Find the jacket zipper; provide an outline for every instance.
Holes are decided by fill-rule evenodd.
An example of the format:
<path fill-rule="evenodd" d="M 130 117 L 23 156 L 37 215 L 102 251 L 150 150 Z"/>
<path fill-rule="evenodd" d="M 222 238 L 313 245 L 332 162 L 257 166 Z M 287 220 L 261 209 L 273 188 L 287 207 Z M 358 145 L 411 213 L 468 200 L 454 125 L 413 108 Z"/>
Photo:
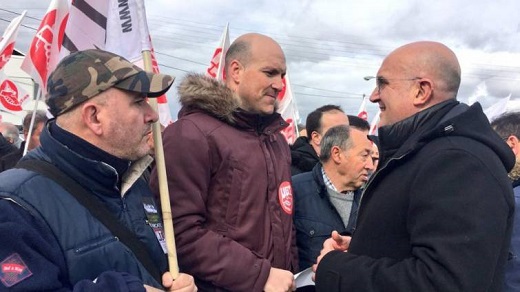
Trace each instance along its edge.
<path fill-rule="evenodd" d="M 384 166 L 375 172 L 367 184 L 360 197 L 358 208 L 358 219 L 360 214 L 359 212 L 361 209 L 362 203 L 365 193 L 369 188 L 369 187 L 374 180 L 375 176 L 377 175 L 389 165 L 392 161 L 396 161 L 401 159 L 410 153 L 410 151 L 407 152 L 398 157 L 396 157 L 390 158 Z M 356 227 L 354 230 L 355 231 Z"/>

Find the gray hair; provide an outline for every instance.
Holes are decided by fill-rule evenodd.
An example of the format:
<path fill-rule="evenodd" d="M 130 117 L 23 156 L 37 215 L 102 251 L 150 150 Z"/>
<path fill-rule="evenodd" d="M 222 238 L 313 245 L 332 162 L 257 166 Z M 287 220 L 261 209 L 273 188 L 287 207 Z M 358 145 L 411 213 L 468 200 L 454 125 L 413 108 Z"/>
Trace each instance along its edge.
<path fill-rule="evenodd" d="M 346 125 L 340 125 L 329 128 L 324 135 L 321 141 L 320 148 L 320 154 L 319 158 L 322 163 L 326 162 L 330 159 L 331 155 L 331 151 L 334 146 L 338 147 L 343 151 L 351 148 L 353 145 L 352 139 L 350 139 L 350 127 Z"/>
<path fill-rule="evenodd" d="M 17 147 L 19 148 L 22 141 L 20 138 L 18 128 L 13 124 L 6 122 L 2 122 L 0 125 L 1 132 L 4 137 L 9 140 L 12 140 L 12 144 Z"/>

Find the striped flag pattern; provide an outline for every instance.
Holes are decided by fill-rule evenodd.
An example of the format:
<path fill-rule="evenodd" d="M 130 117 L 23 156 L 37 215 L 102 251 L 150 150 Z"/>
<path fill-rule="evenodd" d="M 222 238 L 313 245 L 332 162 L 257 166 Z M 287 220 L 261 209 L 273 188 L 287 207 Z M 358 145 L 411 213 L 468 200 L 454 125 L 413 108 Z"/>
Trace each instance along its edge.
<path fill-rule="evenodd" d="M 73 0 L 63 42 L 62 57 L 72 52 L 93 48 L 99 48 L 122 56 L 144 69 L 142 51 L 147 50 L 152 51 L 152 70 L 158 74 L 159 68 L 155 57 L 147 24 L 145 8 L 143 0 L 130 0 L 126 1 L 108 0 Z M 171 114 L 167 102 L 167 97 L 163 95 L 157 99 L 159 110 L 160 123 L 166 126 L 172 122 Z"/>

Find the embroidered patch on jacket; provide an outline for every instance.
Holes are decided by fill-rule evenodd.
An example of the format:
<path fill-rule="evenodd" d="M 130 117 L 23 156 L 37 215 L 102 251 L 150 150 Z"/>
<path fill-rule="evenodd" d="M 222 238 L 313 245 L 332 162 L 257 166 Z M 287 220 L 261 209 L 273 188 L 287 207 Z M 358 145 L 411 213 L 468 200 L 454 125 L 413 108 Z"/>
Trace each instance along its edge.
<path fill-rule="evenodd" d="M 10 287 L 14 285 L 31 276 L 33 274 L 17 253 L 14 253 L 0 263 L 0 280 L 6 287 Z"/>
<path fill-rule="evenodd" d="M 292 214 L 293 206 L 293 199 L 292 188 L 290 182 L 286 181 L 285 181 L 280 184 L 278 192 L 279 200 L 279 202 L 284 212 L 290 215 Z"/>

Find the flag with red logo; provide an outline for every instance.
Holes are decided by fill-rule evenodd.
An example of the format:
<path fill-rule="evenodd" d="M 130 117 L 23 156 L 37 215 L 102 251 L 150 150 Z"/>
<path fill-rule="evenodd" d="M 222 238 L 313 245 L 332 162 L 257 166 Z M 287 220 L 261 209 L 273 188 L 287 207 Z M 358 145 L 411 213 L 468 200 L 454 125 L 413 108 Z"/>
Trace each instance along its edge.
<path fill-rule="evenodd" d="M 0 110 L 8 112 L 15 114 L 19 114 L 23 115 L 22 108 L 23 105 L 30 100 L 30 96 L 23 88 L 18 86 L 15 82 L 10 79 L 0 70 Z"/>
<path fill-rule="evenodd" d="M 225 73 L 224 69 L 225 65 L 225 55 L 230 45 L 229 32 L 229 22 L 225 28 L 220 40 L 219 46 L 215 50 L 209 66 L 206 71 L 206 75 L 221 81 L 225 80 Z"/>
<path fill-rule="evenodd" d="M 359 109 L 358 112 L 357 116 L 365 120 L 368 120 L 368 114 L 366 108 L 367 99 L 365 95 L 363 95 L 363 99 Z"/>
<path fill-rule="evenodd" d="M 21 15 L 14 18 L 10 23 L 4 32 L 0 40 L 0 68 L 1 70 L 9 60 L 12 54 L 14 48 L 15 42 L 20 24 L 21 24 L 22 20 L 26 13 L 26 10 L 24 10 Z"/>
<path fill-rule="evenodd" d="M 68 12 L 68 5 L 66 0 L 52 0 L 50 5 L 33 39 L 28 52 L 21 66 L 22 70 L 26 72 L 45 90 L 46 88 L 48 75 L 56 66 L 59 60 L 59 53 L 62 41 L 64 29 L 67 22 Z"/>
<path fill-rule="evenodd" d="M 381 111 L 379 109 L 376 115 L 375 115 L 370 124 L 371 125 L 370 128 L 369 135 L 376 135 L 377 137 L 378 131 L 378 126 L 380 118 Z"/>
<path fill-rule="evenodd" d="M 142 51 L 149 50 L 152 54 L 152 72 L 159 72 L 158 64 L 153 49 L 147 24 L 145 8 L 143 0 L 130 0 L 126 1 L 108 0 L 75 0 L 72 4 L 63 44 L 64 50 L 62 57 L 71 52 L 93 48 L 99 48 L 122 56 L 142 68 L 143 64 Z M 159 110 L 160 123 L 166 126 L 172 122 L 171 114 L 167 102 L 166 96 L 164 95 L 157 99 Z"/>
<path fill-rule="evenodd" d="M 298 131 L 297 124 L 300 118 L 299 113 L 293 93 L 291 88 L 288 74 L 286 74 L 283 80 L 284 86 L 283 90 L 278 94 L 278 111 L 281 115 L 284 120 L 290 125 L 281 131 L 281 132 L 286 139 L 288 143 L 292 145 L 298 137 Z"/>

